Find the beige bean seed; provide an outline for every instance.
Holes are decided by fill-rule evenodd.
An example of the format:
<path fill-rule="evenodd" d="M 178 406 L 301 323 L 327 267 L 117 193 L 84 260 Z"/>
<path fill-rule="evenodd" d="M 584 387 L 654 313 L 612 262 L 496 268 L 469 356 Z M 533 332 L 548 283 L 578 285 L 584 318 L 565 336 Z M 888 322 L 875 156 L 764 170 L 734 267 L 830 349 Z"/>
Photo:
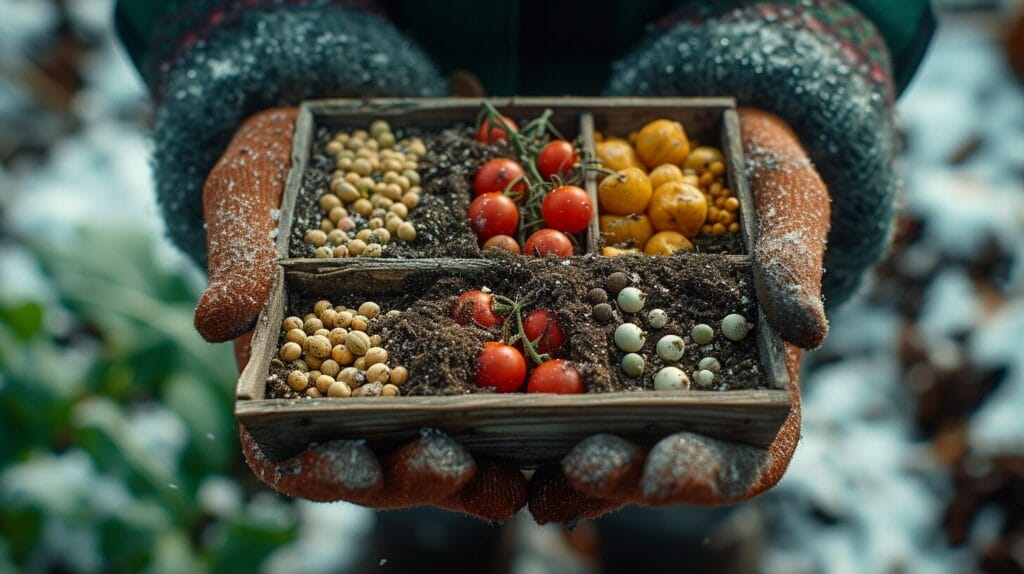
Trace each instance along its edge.
<path fill-rule="evenodd" d="M 383 254 L 383 248 L 380 244 L 372 243 L 367 246 L 362 256 L 369 257 L 381 257 Z"/>
<path fill-rule="evenodd" d="M 359 397 L 367 397 L 380 396 L 383 386 L 380 382 L 374 383 L 367 383 L 352 392 L 352 396 Z"/>
<path fill-rule="evenodd" d="M 380 334 L 375 334 L 370 336 L 370 347 L 382 347 L 382 340 Z"/>
<path fill-rule="evenodd" d="M 322 322 L 318 317 L 313 317 L 308 319 L 304 322 L 303 329 L 307 334 L 312 335 L 318 330 L 324 327 Z"/>
<path fill-rule="evenodd" d="M 286 342 L 295 342 L 301 346 L 304 342 L 307 337 L 306 333 L 300 328 L 295 328 L 287 331 L 285 338 Z"/>
<path fill-rule="evenodd" d="M 354 330 L 359 331 L 366 331 L 369 321 L 367 317 L 361 314 L 353 317 L 350 327 Z"/>
<path fill-rule="evenodd" d="M 328 338 L 322 335 L 315 335 L 307 339 L 308 354 L 319 359 L 325 359 L 330 356 L 332 347 Z"/>
<path fill-rule="evenodd" d="M 319 374 L 318 370 L 322 362 L 322 359 L 311 355 L 307 354 L 305 360 L 308 366 L 311 370 L 315 371 Z"/>
<path fill-rule="evenodd" d="M 341 206 L 341 201 L 338 196 L 332 193 L 328 193 L 321 196 L 319 203 L 322 210 L 329 213 L 333 209 Z"/>
<path fill-rule="evenodd" d="M 371 347 L 367 352 L 365 356 L 365 362 L 368 367 L 380 363 L 386 363 L 388 358 L 388 354 L 386 350 L 380 347 Z"/>
<path fill-rule="evenodd" d="M 328 218 L 335 224 L 336 228 L 339 221 L 343 218 L 348 216 L 347 210 L 342 206 L 332 208 L 328 213 Z"/>
<path fill-rule="evenodd" d="M 383 219 L 387 212 L 387 210 L 380 208 L 374 208 L 370 215 L 371 218 L 378 218 Z"/>
<path fill-rule="evenodd" d="M 340 219 L 338 223 L 338 228 L 346 232 L 350 232 L 355 228 L 355 224 L 354 220 L 347 216 Z"/>
<path fill-rule="evenodd" d="M 423 157 L 426 153 L 426 148 L 424 142 L 419 138 L 414 138 L 410 143 L 408 147 L 408 151 L 418 157 Z"/>
<path fill-rule="evenodd" d="M 390 397 L 399 396 L 400 392 L 398 387 L 392 384 L 385 384 L 382 388 L 380 396 L 385 397 Z"/>
<path fill-rule="evenodd" d="M 358 256 L 363 254 L 367 247 L 366 242 L 360 239 L 354 239 L 347 244 L 348 250 L 350 255 L 354 256 Z"/>
<path fill-rule="evenodd" d="M 326 152 L 331 155 L 335 155 L 340 152 L 343 147 L 342 143 L 336 140 L 332 140 L 332 141 L 328 143 L 325 149 Z"/>
<path fill-rule="evenodd" d="M 304 238 L 306 243 L 317 247 L 322 246 L 327 242 L 327 233 L 319 229 L 312 229 L 307 231 Z"/>
<path fill-rule="evenodd" d="M 314 258 L 330 258 L 333 253 L 331 249 L 325 246 L 320 246 L 322 247 L 317 247 L 313 254 Z"/>
<path fill-rule="evenodd" d="M 321 375 L 320 371 L 316 370 L 314 370 L 307 373 L 310 383 L 314 385 L 314 387 L 317 380 Z"/>
<path fill-rule="evenodd" d="M 419 174 L 416 170 L 412 169 L 404 170 L 401 175 L 407 178 L 410 183 L 410 186 L 419 186 L 421 183 L 421 179 Z"/>
<path fill-rule="evenodd" d="M 365 242 L 369 242 L 369 240 L 372 235 L 372 229 L 365 228 L 358 231 L 356 235 L 356 239 Z"/>
<path fill-rule="evenodd" d="M 371 231 L 385 227 L 384 226 L 384 220 L 378 217 L 375 217 L 370 219 L 367 223 L 368 227 Z"/>
<path fill-rule="evenodd" d="M 292 342 L 287 342 L 280 348 L 280 357 L 283 361 L 288 362 L 301 358 L 302 352 L 302 348 L 299 344 Z M 367 346 L 369 343 L 368 336 L 367 338 Z"/>
<path fill-rule="evenodd" d="M 371 239 L 372 240 L 383 245 L 390 243 L 391 239 L 391 233 L 384 227 L 374 229 Z"/>
<path fill-rule="evenodd" d="M 329 397 L 340 398 L 345 398 L 351 396 L 353 393 L 352 389 L 346 384 L 343 382 L 337 381 L 329 387 L 327 394 Z"/>
<path fill-rule="evenodd" d="M 287 385 L 296 391 L 303 391 L 309 386 L 308 374 L 298 370 L 294 370 L 289 373 L 287 380 Z"/>
<path fill-rule="evenodd" d="M 329 340 L 333 346 L 343 345 L 348 331 L 344 328 L 338 327 L 334 327 L 330 332 L 328 336 Z M 336 311 L 335 312 L 336 315 L 341 314 Z"/>
<path fill-rule="evenodd" d="M 407 382 L 409 375 L 408 370 L 402 366 L 397 366 L 391 369 L 390 379 L 390 383 L 394 385 L 400 386 Z"/>
<path fill-rule="evenodd" d="M 353 312 L 348 310 L 344 310 L 337 313 L 335 321 L 335 326 L 342 328 L 349 328 L 349 327 L 354 316 Z"/>
<path fill-rule="evenodd" d="M 307 397 L 312 398 L 322 398 L 323 394 L 314 386 L 306 389 L 305 393 Z"/>
<path fill-rule="evenodd" d="M 368 217 L 372 212 L 374 208 L 368 199 L 364 198 L 360 198 L 353 203 L 352 206 L 353 211 L 357 214 L 364 217 Z"/>
<path fill-rule="evenodd" d="M 416 239 L 417 233 L 414 225 L 409 222 L 404 222 L 398 227 L 397 234 L 400 240 L 407 242 L 411 242 Z"/>
<path fill-rule="evenodd" d="M 396 309 L 393 309 L 388 311 L 385 315 L 387 317 L 397 317 L 401 315 L 401 311 L 400 311 Z"/>
<path fill-rule="evenodd" d="M 400 176 L 396 184 L 402 189 L 403 193 L 409 190 L 412 184 L 408 178 L 404 176 Z M 410 169 L 406 171 L 411 171 Z"/>
<path fill-rule="evenodd" d="M 346 347 L 355 355 L 360 357 L 363 356 L 370 347 L 370 338 L 365 332 L 356 330 L 357 331 L 350 331 L 346 337 Z"/>
<path fill-rule="evenodd" d="M 305 360 L 299 359 L 300 360 L 292 361 L 292 365 L 295 369 L 304 372 L 308 372 L 309 368 Z"/>
<path fill-rule="evenodd" d="M 332 307 L 324 310 L 320 315 L 321 322 L 323 323 L 325 329 L 332 329 L 336 326 L 335 322 L 338 314 Z"/>
<path fill-rule="evenodd" d="M 307 321 L 312 318 L 318 318 L 316 313 L 307 313 L 307 314 L 303 316 L 303 322 Z"/>
<path fill-rule="evenodd" d="M 336 161 L 335 166 L 340 170 L 351 171 L 353 164 L 352 158 L 346 157 L 339 157 Z"/>
<path fill-rule="evenodd" d="M 359 314 L 368 319 L 372 319 L 376 317 L 380 314 L 380 305 L 373 301 L 366 301 L 359 306 L 357 310 Z"/>
<path fill-rule="evenodd" d="M 325 310 L 334 308 L 331 302 L 327 300 L 318 300 L 313 307 L 313 312 L 319 317 Z"/>
<path fill-rule="evenodd" d="M 334 258 L 343 258 L 348 257 L 349 253 L 347 247 L 344 245 L 339 245 L 334 248 L 333 253 Z"/>
<path fill-rule="evenodd" d="M 296 316 L 289 316 L 283 320 L 282 325 L 282 329 L 287 331 L 298 328 L 302 328 L 303 320 Z"/>
<path fill-rule="evenodd" d="M 408 192 L 401 197 L 401 203 L 405 205 L 409 210 L 415 209 L 419 205 L 420 199 L 419 193 Z"/>
<path fill-rule="evenodd" d="M 359 386 L 365 382 L 365 377 L 357 368 L 349 366 L 343 369 L 338 375 L 337 380 L 342 381 L 353 387 Z"/>
<path fill-rule="evenodd" d="M 362 176 L 368 176 L 372 173 L 373 169 L 371 162 L 365 157 L 357 157 L 352 164 L 352 170 L 361 175 Z M 364 150 L 360 150 L 357 154 L 359 154 Z"/>
<path fill-rule="evenodd" d="M 342 366 L 347 366 L 352 364 L 355 358 L 354 354 L 347 348 L 346 343 L 343 342 L 336 345 L 332 350 L 331 358 L 337 363 Z"/>
<path fill-rule="evenodd" d="M 392 235 L 396 235 L 399 227 L 403 222 L 402 219 L 396 216 L 396 217 L 385 220 L 385 227 Z"/>
<path fill-rule="evenodd" d="M 335 229 L 328 233 L 327 242 L 335 246 L 340 245 L 347 243 L 348 236 L 343 230 Z"/>
<path fill-rule="evenodd" d="M 390 368 L 385 364 L 381 363 L 377 363 L 372 365 L 368 365 L 366 371 L 366 377 L 368 382 L 374 383 L 374 382 L 383 384 L 389 381 L 390 377 Z"/>
<path fill-rule="evenodd" d="M 334 224 L 327 217 L 321 220 L 319 229 L 325 233 L 328 233 L 334 229 Z M 326 236 L 325 239 L 326 241 Z"/>
<path fill-rule="evenodd" d="M 343 180 L 351 184 L 356 188 L 358 183 L 362 178 L 357 173 L 350 171 L 345 176 Z"/>
<path fill-rule="evenodd" d="M 315 387 L 322 393 L 326 393 L 331 386 L 335 383 L 335 379 L 331 376 L 325 374 L 321 374 L 315 381 Z"/>
<path fill-rule="evenodd" d="M 333 377 L 337 376 L 341 369 L 341 365 L 332 359 L 324 360 L 320 367 L 320 371 L 324 374 Z"/>
<path fill-rule="evenodd" d="M 367 367 L 365 361 L 365 357 L 358 357 L 353 361 L 353 366 L 360 371 L 365 371 Z"/>

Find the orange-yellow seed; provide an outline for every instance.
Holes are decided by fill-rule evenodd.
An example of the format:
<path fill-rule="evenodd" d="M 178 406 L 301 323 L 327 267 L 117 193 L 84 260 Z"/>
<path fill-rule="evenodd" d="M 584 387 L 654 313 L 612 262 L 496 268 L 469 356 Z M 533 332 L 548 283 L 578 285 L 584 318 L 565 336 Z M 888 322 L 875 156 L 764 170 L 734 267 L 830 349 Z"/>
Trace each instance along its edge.
<path fill-rule="evenodd" d="M 716 161 L 711 163 L 709 167 L 709 171 L 712 175 L 717 176 L 724 174 L 725 168 L 724 163 L 720 161 Z"/>
<path fill-rule="evenodd" d="M 740 227 L 738 222 L 729 223 L 728 230 L 731 233 L 735 233 L 739 231 Z"/>
<path fill-rule="evenodd" d="M 734 212 L 738 210 L 739 206 L 739 201 L 734 197 L 728 197 L 724 202 L 724 208 L 730 212 Z"/>
<path fill-rule="evenodd" d="M 711 185 L 714 180 L 714 176 L 710 173 L 706 172 L 699 177 L 699 183 L 701 187 L 707 187 Z"/>
<path fill-rule="evenodd" d="M 712 234 L 715 236 L 719 236 L 724 234 L 727 228 L 721 223 L 715 223 L 712 227 Z"/>
<path fill-rule="evenodd" d="M 706 224 L 702 226 L 701 232 L 705 235 L 710 235 L 712 232 L 712 227 L 710 224 Z"/>

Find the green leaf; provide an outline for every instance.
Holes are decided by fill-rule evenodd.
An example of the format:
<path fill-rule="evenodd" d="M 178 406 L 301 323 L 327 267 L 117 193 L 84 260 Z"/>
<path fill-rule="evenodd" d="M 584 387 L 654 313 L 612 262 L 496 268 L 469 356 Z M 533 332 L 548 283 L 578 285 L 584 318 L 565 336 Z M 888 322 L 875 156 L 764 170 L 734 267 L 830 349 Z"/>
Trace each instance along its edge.
<path fill-rule="evenodd" d="M 19 305 L 0 307 L 0 320 L 9 327 L 20 340 L 26 341 L 32 338 L 43 328 L 43 309 L 41 305 L 35 302 L 26 302 Z"/>

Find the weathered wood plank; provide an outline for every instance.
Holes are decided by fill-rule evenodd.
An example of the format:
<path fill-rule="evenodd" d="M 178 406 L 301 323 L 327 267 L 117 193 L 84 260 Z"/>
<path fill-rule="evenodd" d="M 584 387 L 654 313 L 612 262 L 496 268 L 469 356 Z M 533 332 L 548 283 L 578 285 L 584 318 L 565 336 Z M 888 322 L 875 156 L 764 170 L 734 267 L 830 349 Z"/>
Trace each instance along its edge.
<path fill-rule="evenodd" d="M 265 398 L 266 380 L 271 361 L 277 353 L 280 327 L 283 320 L 286 302 L 284 270 L 279 267 L 275 273 L 270 296 L 258 318 L 251 341 L 250 359 L 240 375 L 236 387 L 236 398 L 240 400 L 253 400 Z"/>
<path fill-rule="evenodd" d="M 648 445 L 674 432 L 689 431 L 759 446 L 769 445 L 791 406 L 788 391 L 719 391 L 615 393 L 573 396 L 555 395 L 474 395 L 454 397 L 420 397 L 238 401 L 235 415 L 271 457 L 278 460 L 293 455 L 311 442 L 345 438 L 365 439 L 374 448 L 386 450 L 415 437 L 421 428 L 440 428 L 476 454 L 515 460 L 525 468 L 561 458 L 577 441 L 598 432 L 612 432 Z"/>

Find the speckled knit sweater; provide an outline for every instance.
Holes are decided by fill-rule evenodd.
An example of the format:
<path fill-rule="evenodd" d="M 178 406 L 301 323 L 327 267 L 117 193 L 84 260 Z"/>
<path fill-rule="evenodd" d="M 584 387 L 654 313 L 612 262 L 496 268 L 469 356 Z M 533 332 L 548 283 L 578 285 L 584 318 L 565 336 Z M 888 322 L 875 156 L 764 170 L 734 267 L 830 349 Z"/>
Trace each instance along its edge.
<path fill-rule="evenodd" d="M 597 19 L 593 25 L 574 21 L 574 26 L 593 31 L 610 13 L 617 28 L 604 37 L 622 47 L 617 51 L 579 41 L 581 54 L 568 53 L 567 61 L 535 61 L 529 49 L 514 50 L 520 37 L 508 10 L 528 12 L 541 4 L 530 0 L 484 3 L 453 0 L 434 4 L 440 24 L 415 12 L 422 3 L 391 0 L 382 9 L 361 2 L 330 0 L 169 0 L 157 8 L 140 0 L 120 0 L 117 12 L 118 29 L 157 101 L 154 166 L 158 197 L 172 240 L 201 264 L 206 263 L 201 198 L 204 179 L 242 119 L 260 109 L 316 96 L 437 96 L 447 91 L 442 72 L 465 66 L 486 80 L 493 67 L 550 67 L 557 75 L 579 77 L 580 94 L 592 91 L 582 78 L 607 78 L 607 95 L 722 95 L 777 113 L 791 123 L 809 151 L 833 196 L 833 219 L 826 256 L 825 297 L 831 307 L 854 292 L 864 271 L 881 256 L 887 243 L 897 182 L 893 170 L 896 142 L 890 108 L 895 94 L 892 64 L 897 63 L 897 83 L 902 85 L 915 67 L 930 31 L 931 15 L 925 0 L 891 4 L 872 0 L 848 3 L 831 0 L 777 0 L 770 2 L 687 2 L 675 9 L 668 0 L 611 1 L 604 9 L 588 4 Z M 492 93 L 544 93 L 544 83 L 527 85 L 532 76 L 507 74 L 487 85 Z M 457 5 L 464 18 L 451 18 L 447 4 Z M 454 50 L 442 43 L 453 36 L 463 40 Z M 508 32 L 510 49 L 495 41 Z M 387 18 L 393 17 L 411 36 L 404 35 Z M 892 53 L 879 31 L 899 50 Z M 419 44 L 438 55 L 436 63 Z M 872 13 L 872 21 L 851 4 Z M 916 20 L 900 28 L 900 18 Z M 586 68 L 572 64 L 591 59 Z"/>

